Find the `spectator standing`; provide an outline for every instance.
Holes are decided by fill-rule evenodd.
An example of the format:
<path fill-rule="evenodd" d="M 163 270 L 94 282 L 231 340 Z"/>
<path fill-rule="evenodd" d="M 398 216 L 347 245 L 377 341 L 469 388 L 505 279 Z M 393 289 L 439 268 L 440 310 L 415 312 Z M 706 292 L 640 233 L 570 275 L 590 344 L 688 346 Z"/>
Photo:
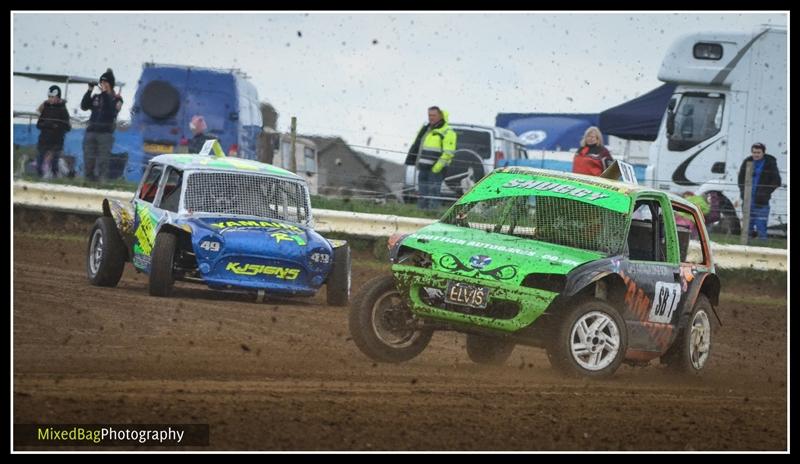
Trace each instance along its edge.
<path fill-rule="evenodd" d="M 37 111 L 40 115 L 37 122 L 37 127 L 40 131 L 37 146 L 38 151 L 37 162 L 37 172 L 39 176 L 47 178 L 58 176 L 60 158 L 63 148 L 65 135 L 71 128 L 65 100 L 61 99 L 61 88 L 53 84 L 48 90 L 48 98 L 38 107 Z"/>
<path fill-rule="evenodd" d="M 599 128 L 592 126 L 586 130 L 580 144 L 581 146 L 576 153 L 573 159 L 573 165 L 572 172 L 574 173 L 598 176 L 602 174 L 604 170 L 610 166 L 614 161 L 610 153 L 603 144 L 603 139 Z"/>
<path fill-rule="evenodd" d="M 114 140 L 114 132 L 116 125 L 116 118 L 122 106 L 123 100 L 119 94 L 114 94 L 115 76 L 110 68 L 99 77 L 100 93 L 92 95 L 95 84 L 91 83 L 81 102 L 81 109 L 91 112 L 83 143 L 84 159 L 84 173 L 87 180 L 94 181 L 103 181 L 107 179 L 109 161 Z"/>
<path fill-rule="evenodd" d="M 781 185 L 782 181 L 779 171 L 776 158 L 766 153 L 766 146 L 762 143 L 754 143 L 751 148 L 751 156 L 747 157 L 742 164 L 738 176 L 738 181 L 741 199 L 744 199 L 745 180 L 747 163 L 753 162 L 752 181 L 752 189 L 750 215 L 750 223 L 748 227 L 748 235 L 757 234 L 758 239 L 767 240 L 767 226 L 770 209 L 771 194 Z"/>
<path fill-rule="evenodd" d="M 194 154 L 199 153 L 207 140 L 215 138 L 211 136 L 205 134 L 208 127 L 204 117 L 200 115 L 194 115 L 191 120 L 189 126 L 193 134 L 192 138 L 188 143 L 188 152 Z"/>
<path fill-rule="evenodd" d="M 428 124 L 423 125 L 409 151 L 405 164 L 410 165 L 416 164 L 418 172 L 419 208 L 425 210 L 434 210 L 438 208 L 442 182 L 444 178 L 444 170 L 451 162 L 455 155 L 457 139 L 457 134 L 448 124 L 449 114 L 437 106 L 428 107 Z"/>

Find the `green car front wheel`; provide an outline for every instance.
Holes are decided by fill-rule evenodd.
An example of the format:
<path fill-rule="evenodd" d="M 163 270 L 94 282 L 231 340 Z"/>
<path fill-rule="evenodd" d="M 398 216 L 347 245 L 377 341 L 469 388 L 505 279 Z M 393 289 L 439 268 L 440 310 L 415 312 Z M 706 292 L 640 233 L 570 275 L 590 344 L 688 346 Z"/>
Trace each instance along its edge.
<path fill-rule="evenodd" d="M 352 338 L 359 349 L 366 355 L 375 361 L 395 363 L 407 361 L 414 358 L 426 348 L 432 336 L 432 331 L 419 326 L 419 322 L 413 314 L 396 286 L 395 279 L 391 274 L 374 278 L 366 283 L 352 301 L 349 319 L 349 326 Z"/>

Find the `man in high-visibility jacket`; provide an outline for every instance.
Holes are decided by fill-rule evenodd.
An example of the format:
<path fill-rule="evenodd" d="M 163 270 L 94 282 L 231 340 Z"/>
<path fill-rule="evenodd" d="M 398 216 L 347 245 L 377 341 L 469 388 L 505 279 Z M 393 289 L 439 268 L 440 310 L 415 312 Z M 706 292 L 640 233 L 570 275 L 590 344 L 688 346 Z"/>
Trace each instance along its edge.
<path fill-rule="evenodd" d="M 457 134 L 447 125 L 448 113 L 435 106 L 428 108 L 428 119 L 429 123 L 423 126 L 418 133 L 414 143 L 410 149 L 406 161 L 407 166 L 416 164 L 419 175 L 418 180 L 419 199 L 418 206 L 422 209 L 437 209 L 439 202 L 436 197 L 440 196 L 441 184 L 444 178 L 444 170 L 452 161 L 456 147 Z"/>

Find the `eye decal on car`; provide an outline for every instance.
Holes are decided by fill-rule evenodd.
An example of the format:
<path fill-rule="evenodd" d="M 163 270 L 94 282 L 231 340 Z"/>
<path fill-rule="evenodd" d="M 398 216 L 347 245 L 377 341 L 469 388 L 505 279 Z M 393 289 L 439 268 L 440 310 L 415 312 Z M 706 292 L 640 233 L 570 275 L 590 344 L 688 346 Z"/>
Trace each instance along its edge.
<path fill-rule="evenodd" d="M 476 258 L 485 258 L 489 261 L 482 260 L 484 266 L 491 263 L 491 257 L 481 255 L 477 255 L 470 258 L 470 263 L 474 268 L 468 267 L 455 256 L 448 253 L 442 256 L 439 260 L 439 265 L 443 268 L 450 271 L 475 272 L 472 277 L 490 277 L 496 280 L 510 280 L 518 275 L 517 266 L 513 265 L 506 265 L 491 269 L 484 270 L 482 269 L 476 269 L 472 261 Z"/>
<path fill-rule="evenodd" d="M 473 268 L 478 269 L 482 269 L 487 265 L 491 264 L 492 258 L 488 256 L 484 255 L 475 255 L 470 258 L 470 264 Z"/>

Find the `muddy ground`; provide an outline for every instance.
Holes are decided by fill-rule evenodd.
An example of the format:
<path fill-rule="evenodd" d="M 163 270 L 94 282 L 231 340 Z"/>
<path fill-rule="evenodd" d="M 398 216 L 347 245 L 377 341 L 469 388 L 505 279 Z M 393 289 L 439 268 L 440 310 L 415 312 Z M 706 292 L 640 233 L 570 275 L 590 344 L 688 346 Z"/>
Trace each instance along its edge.
<path fill-rule="evenodd" d="M 325 306 L 324 290 L 314 298 L 276 299 L 257 304 L 252 297 L 219 293 L 191 284 L 179 284 L 171 299 L 148 297 L 146 276 L 127 269 L 117 289 L 90 287 L 84 271 L 87 223 L 73 216 L 43 223 L 32 215 L 18 215 L 13 226 L 13 419 L 17 423 L 209 423 L 212 450 L 785 450 L 787 446 L 787 305 L 785 295 L 754 287 L 724 288 L 719 310 L 724 324 L 716 333 L 711 364 L 703 378 L 679 379 L 654 362 L 646 367 L 622 366 L 611 380 L 597 381 L 563 378 L 551 369 L 543 350 L 518 346 L 505 366 L 478 366 L 466 356 L 464 335 L 437 332 L 426 352 L 412 361 L 401 365 L 377 364 L 363 356 L 349 337 L 346 309 Z M 354 256 L 353 289 L 389 267 L 362 251 Z"/>

